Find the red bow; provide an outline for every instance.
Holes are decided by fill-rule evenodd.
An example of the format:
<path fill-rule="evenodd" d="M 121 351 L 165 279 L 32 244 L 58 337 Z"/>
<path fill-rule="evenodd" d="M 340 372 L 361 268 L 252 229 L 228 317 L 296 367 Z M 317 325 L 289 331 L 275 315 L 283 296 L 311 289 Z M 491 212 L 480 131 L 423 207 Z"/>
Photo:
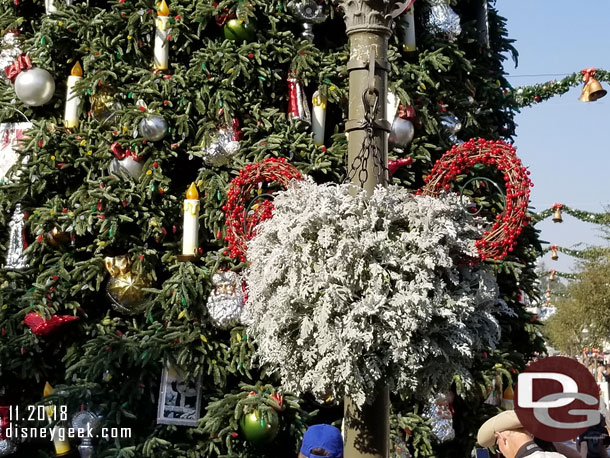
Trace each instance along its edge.
<path fill-rule="evenodd" d="M 118 160 L 121 160 L 127 157 L 131 157 L 134 161 L 139 162 L 142 158 L 135 153 L 131 151 L 131 150 L 120 145 L 119 142 L 114 142 L 110 147 L 111 151 Z"/>
<path fill-rule="evenodd" d="M 593 78 L 597 69 L 592 67 L 590 68 L 584 69 L 580 72 L 583 74 L 583 80 L 586 84 L 592 76 Z"/>
<path fill-rule="evenodd" d="M 416 113 L 414 107 L 409 105 L 410 106 L 407 106 L 399 105 L 397 116 L 398 117 L 404 119 L 413 119 L 416 117 Z"/>
<path fill-rule="evenodd" d="M 80 319 L 78 317 L 67 315 L 52 315 L 49 319 L 45 319 L 38 313 L 32 312 L 27 314 L 24 320 L 25 324 L 32 330 L 32 332 L 38 336 L 44 336 L 56 331 L 65 323 L 66 323 Z"/>
<path fill-rule="evenodd" d="M 4 70 L 7 78 L 13 83 L 20 72 L 24 70 L 31 69 L 32 67 L 31 61 L 28 55 L 23 54 L 18 56 L 16 60 Z"/>
<path fill-rule="evenodd" d="M 221 27 L 225 25 L 225 24 L 228 20 L 236 18 L 236 13 L 228 13 L 228 8 L 224 8 L 226 13 L 223 14 L 219 14 L 216 18 L 216 22 L 219 27 Z"/>
<path fill-rule="evenodd" d="M 410 157 L 406 158 L 402 158 L 395 160 L 390 161 L 388 162 L 388 166 L 389 176 L 392 177 L 397 170 L 404 166 L 410 165 L 413 163 L 413 159 Z"/>

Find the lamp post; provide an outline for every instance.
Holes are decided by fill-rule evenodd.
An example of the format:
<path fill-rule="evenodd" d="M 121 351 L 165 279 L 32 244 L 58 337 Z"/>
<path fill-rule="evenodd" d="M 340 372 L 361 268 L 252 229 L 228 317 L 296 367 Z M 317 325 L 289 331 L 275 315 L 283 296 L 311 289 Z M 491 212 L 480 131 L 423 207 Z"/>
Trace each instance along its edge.
<path fill-rule="evenodd" d="M 370 196 L 377 185 L 387 185 L 388 177 L 387 159 L 388 135 L 391 129 L 390 123 L 386 120 L 387 76 L 389 65 L 387 60 L 388 40 L 391 34 L 393 20 L 407 8 L 412 1 L 384 0 L 340 0 L 350 44 L 350 59 L 347 65 L 349 76 L 349 111 L 346 129 L 348 140 L 348 175 L 352 183 L 364 189 Z M 376 388 L 375 401 L 360 408 L 347 396 L 344 403 L 345 439 L 344 458 L 387 458 L 389 453 L 389 388 L 382 380 Z"/>

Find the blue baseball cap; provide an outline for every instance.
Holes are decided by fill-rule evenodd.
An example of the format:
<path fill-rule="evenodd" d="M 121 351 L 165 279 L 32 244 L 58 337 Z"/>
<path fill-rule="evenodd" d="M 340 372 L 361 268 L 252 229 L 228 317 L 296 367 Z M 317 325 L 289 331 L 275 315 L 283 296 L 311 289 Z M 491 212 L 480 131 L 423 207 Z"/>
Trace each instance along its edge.
<path fill-rule="evenodd" d="M 320 448 L 325 450 L 329 453 L 328 458 L 343 458 L 343 442 L 340 430 L 332 425 L 324 424 L 318 424 L 308 428 L 303 437 L 303 441 L 300 451 L 306 458 L 315 458 L 319 456 L 311 453 L 312 449 Z"/>

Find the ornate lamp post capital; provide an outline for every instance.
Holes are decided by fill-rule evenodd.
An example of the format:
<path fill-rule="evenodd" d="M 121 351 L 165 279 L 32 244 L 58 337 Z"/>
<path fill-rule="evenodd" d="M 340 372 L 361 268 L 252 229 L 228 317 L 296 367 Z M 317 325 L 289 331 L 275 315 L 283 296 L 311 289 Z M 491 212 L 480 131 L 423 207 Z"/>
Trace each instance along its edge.
<path fill-rule="evenodd" d="M 341 0 L 339 2 L 344 14 L 344 19 L 347 26 L 347 32 L 348 36 L 359 31 L 374 31 L 388 36 L 392 31 L 391 27 L 393 19 L 404 11 L 413 2 L 410 0 Z"/>

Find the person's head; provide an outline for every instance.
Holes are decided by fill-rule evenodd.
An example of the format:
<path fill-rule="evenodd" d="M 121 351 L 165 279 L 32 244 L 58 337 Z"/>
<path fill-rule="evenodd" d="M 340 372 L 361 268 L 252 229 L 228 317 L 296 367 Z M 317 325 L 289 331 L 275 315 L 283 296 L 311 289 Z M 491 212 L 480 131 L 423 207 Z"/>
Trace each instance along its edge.
<path fill-rule="evenodd" d="M 343 458 L 343 443 L 340 430 L 333 426 L 325 424 L 312 425 L 304 434 L 299 456 L 299 458 L 315 458 L 320 457 L 339 458 Z"/>
<path fill-rule="evenodd" d="M 533 435 L 524 429 L 517 416 L 513 410 L 502 412 L 486 421 L 478 431 L 477 440 L 480 445 L 484 447 L 491 447 L 495 445 L 505 458 L 514 458 L 517 452 L 523 445 L 533 441 Z"/>

